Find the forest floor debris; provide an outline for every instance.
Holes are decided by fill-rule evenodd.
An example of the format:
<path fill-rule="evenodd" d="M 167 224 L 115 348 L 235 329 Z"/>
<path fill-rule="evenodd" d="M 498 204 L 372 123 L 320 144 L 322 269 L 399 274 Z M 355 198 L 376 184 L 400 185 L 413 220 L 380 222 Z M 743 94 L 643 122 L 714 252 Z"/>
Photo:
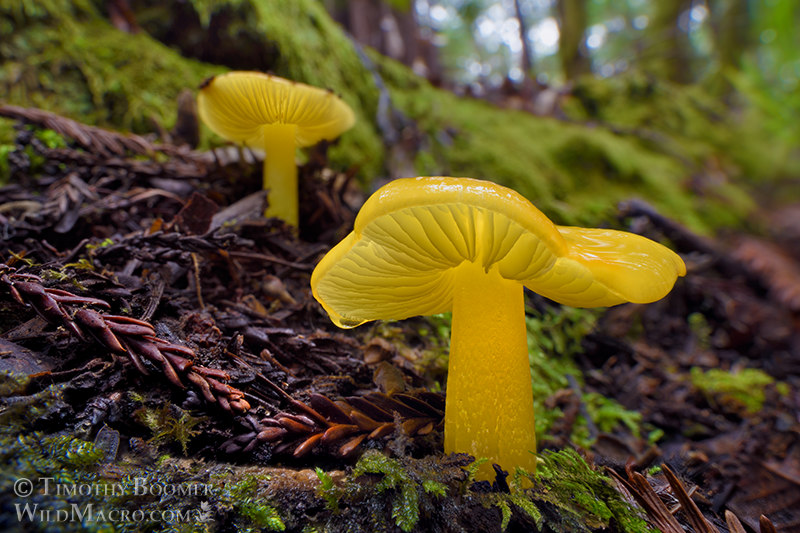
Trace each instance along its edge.
<path fill-rule="evenodd" d="M 260 218 L 265 202 L 256 165 L 123 136 L 32 110 L 4 107 L 0 114 L 21 119 L 14 151 L 8 157 L 12 184 L 0 189 L 0 309 L 0 366 L 9 373 L 2 384 L 3 513 L 9 513 L 15 501 L 7 483 L 11 477 L 49 469 L 108 479 L 146 467 L 169 479 L 218 484 L 204 507 L 223 529 L 245 524 L 300 532 L 306 524 L 413 529 L 422 515 L 435 531 L 468 531 L 480 523 L 489 530 L 634 531 L 646 523 L 665 531 L 798 531 L 800 491 L 800 327 L 796 298 L 799 261 L 769 236 L 738 236 L 727 243 L 702 239 L 637 202 L 620 207 L 620 223 L 653 238 L 667 237 L 687 260 L 690 275 L 663 301 L 645 306 L 627 304 L 604 311 L 569 354 L 580 373 L 542 401 L 559 416 L 540 439 L 544 447 L 539 489 L 520 492 L 518 478 L 499 474 L 494 486 L 470 482 L 470 458 L 441 455 L 442 377 L 446 317 L 374 325 L 345 333 L 331 325 L 310 294 L 309 275 L 319 257 L 347 230 L 361 197 L 347 176 L 327 170 L 322 150 L 300 169 L 305 184 L 300 196 L 305 222 L 298 236 L 277 221 Z M 574 495 L 608 490 L 594 506 L 555 499 L 567 482 Z M 529 294 L 531 316 L 563 316 L 560 306 Z M 588 435 L 579 455 L 571 451 L 579 434 Z M 556 481 L 548 464 L 573 473 Z M 30 125 L 53 127 L 61 135 L 54 136 Z M 797 233 L 788 210 L 781 220 Z M 625 500 L 634 512 L 626 515 L 618 505 Z"/>

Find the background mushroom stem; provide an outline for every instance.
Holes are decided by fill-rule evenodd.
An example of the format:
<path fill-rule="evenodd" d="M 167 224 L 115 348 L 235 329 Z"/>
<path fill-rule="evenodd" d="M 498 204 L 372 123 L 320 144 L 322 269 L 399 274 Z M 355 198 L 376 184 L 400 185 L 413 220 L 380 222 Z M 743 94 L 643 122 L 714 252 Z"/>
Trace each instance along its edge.
<path fill-rule="evenodd" d="M 263 170 L 263 189 L 269 190 L 268 199 L 269 204 L 265 212 L 265 216 L 283 219 L 290 225 L 294 227 L 298 227 L 298 186 L 297 169 L 295 156 L 296 148 L 296 134 L 297 126 L 290 124 L 263 125 L 264 148 L 266 153 Z"/>
<path fill-rule="evenodd" d="M 452 270 L 454 278 L 450 358 L 448 371 L 444 445 L 445 452 L 466 452 L 477 458 L 484 457 L 490 459 L 478 472 L 476 479 L 493 480 L 495 475 L 490 463 L 497 463 L 511 473 L 517 466 L 534 473 L 536 464 L 536 447 L 532 388 L 525 323 L 523 286 L 519 281 L 503 279 L 495 267 L 486 272 L 480 264 L 465 262 Z"/>

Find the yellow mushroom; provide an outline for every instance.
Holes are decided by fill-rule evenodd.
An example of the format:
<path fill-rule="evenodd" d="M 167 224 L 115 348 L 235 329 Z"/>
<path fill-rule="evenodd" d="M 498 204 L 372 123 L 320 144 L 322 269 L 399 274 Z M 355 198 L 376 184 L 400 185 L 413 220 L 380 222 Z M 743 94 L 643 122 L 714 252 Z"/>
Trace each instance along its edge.
<path fill-rule="evenodd" d="M 298 227 L 298 214 L 297 169 L 295 159 L 296 147 L 310 146 L 322 140 L 333 140 L 353 125 L 355 120 L 351 108 L 330 91 L 258 72 L 236 71 L 211 78 L 202 84 L 198 97 L 198 111 L 201 118 L 214 132 L 225 138 L 266 152 L 263 171 L 263 187 L 269 190 L 269 205 L 265 215 L 281 218 L 291 225 Z"/>
<path fill-rule="evenodd" d="M 682 259 L 668 248 L 641 236 L 620 231 L 556 226 L 547 217 L 517 192 L 489 182 L 467 178 L 427 177 L 395 180 L 377 191 L 366 201 L 355 221 L 354 230 L 322 259 L 311 276 L 312 292 L 336 325 L 347 329 L 375 319 L 396 319 L 452 311 L 451 345 L 446 394 L 444 452 L 465 452 L 477 457 L 486 457 L 509 471 L 519 466 L 533 472 L 536 462 L 532 387 L 526 339 L 523 286 L 561 303 L 581 307 L 609 306 L 625 302 L 649 303 L 665 296 L 686 270 Z M 493 471 L 488 463 L 478 474 L 478 479 L 490 479 Z"/>

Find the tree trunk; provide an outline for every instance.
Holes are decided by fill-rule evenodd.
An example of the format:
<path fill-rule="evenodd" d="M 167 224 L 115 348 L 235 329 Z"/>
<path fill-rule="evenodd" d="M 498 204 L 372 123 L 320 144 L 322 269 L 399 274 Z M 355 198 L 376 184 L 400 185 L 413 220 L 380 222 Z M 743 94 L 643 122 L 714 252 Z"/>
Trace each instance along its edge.
<path fill-rule="evenodd" d="M 684 84 L 692 81 L 691 55 L 689 39 L 685 28 L 681 28 L 680 19 L 682 14 L 691 8 L 692 0 L 657 1 L 654 17 L 648 29 L 648 37 L 649 45 L 645 51 L 644 63 L 645 69 L 658 76 L 662 76 L 671 81 Z"/>
<path fill-rule="evenodd" d="M 749 1 L 743 0 L 709 0 L 709 6 L 711 10 L 711 25 L 714 37 L 716 49 L 721 68 L 738 68 L 740 60 L 744 53 L 752 45 L 752 35 L 748 10 Z"/>
<path fill-rule="evenodd" d="M 413 10 L 413 2 L 409 2 L 408 7 L 400 9 L 382 0 L 327 0 L 323 3 L 330 14 L 345 28 L 358 43 L 371 47 L 383 55 L 396 60 L 412 68 L 417 74 L 425 77 L 434 82 L 441 82 L 442 70 L 436 48 L 429 39 L 423 38 Z"/>
<path fill-rule="evenodd" d="M 533 76 L 533 57 L 527 37 L 528 28 L 521 8 L 520 0 L 514 0 L 515 11 L 519 26 L 519 32 L 522 46 L 521 55 L 521 64 L 520 66 L 525 77 Z"/>
<path fill-rule="evenodd" d="M 586 0 L 559 0 L 557 5 L 560 22 L 560 30 L 559 53 L 564 74 L 566 80 L 573 80 L 580 76 L 591 72 L 591 67 L 585 43 L 585 33 L 587 21 Z"/>

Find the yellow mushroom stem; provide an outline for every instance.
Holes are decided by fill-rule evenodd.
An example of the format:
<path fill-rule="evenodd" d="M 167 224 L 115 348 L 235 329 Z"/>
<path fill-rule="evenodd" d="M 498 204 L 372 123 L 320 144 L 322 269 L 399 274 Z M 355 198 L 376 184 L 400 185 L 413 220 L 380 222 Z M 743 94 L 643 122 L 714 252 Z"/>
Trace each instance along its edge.
<path fill-rule="evenodd" d="M 494 480 L 494 472 L 490 464 L 495 463 L 512 473 L 517 466 L 534 473 L 536 464 L 533 396 L 526 335 L 523 286 L 520 282 L 503 278 L 495 267 L 486 272 L 481 265 L 467 261 L 454 268 L 451 343 L 447 382 L 444 444 L 445 452 L 465 452 L 477 458 L 485 457 L 490 460 L 479 468 L 476 480 Z"/>
<path fill-rule="evenodd" d="M 268 191 L 268 205 L 264 216 L 281 218 L 293 227 L 298 227 L 298 186 L 297 169 L 295 156 L 296 146 L 295 138 L 297 126 L 290 124 L 276 124 L 263 126 L 264 149 L 266 153 L 263 170 L 263 188 Z"/>

